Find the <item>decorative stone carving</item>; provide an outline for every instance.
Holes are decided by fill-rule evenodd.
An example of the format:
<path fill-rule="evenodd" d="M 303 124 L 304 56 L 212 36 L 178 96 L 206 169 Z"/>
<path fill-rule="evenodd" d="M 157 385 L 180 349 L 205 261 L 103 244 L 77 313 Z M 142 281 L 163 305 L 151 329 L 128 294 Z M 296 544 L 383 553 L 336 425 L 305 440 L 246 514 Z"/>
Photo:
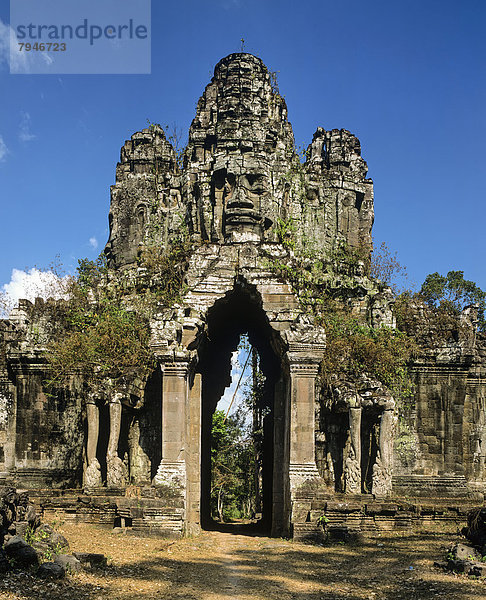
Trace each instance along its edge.
<path fill-rule="evenodd" d="M 107 488 L 117 488 L 126 486 L 128 482 L 127 469 L 125 463 L 116 455 L 108 454 L 106 459 L 107 463 Z"/>
<path fill-rule="evenodd" d="M 125 465 L 118 455 L 118 446 L 120 433 L 122 408 L 121 403 L 121 397 L 118 393 L 113 398 L 109 403 L 110 429 L 110 433 L 108 442 L 106 462 L 107 462 L 107 486 L 112 488 L 121 487 L 127 484 L 127 470 Z"/>
<path fill-rule="evenodd" d="M 163 460 L 158 469 L 153 481 L 154 485 L 168 488 L 175 493 L 184 493 L 186 486 L 186 476 L 185 461 L 174 461 L 172 462 Z"/>
<path fill-rule="evenodd" d="M 99 433 L 99 411 L 94 398 L 89 398 L 86 405 L 88 429 L 88 434 L 86 448 L 86 455 L 87 465 L 84 474 L 84 486 L 88 488 L 100 487 L 102 485 L 101 470 L 100 465 L 96 457 L 96 453 Z"/>
<path fill-rule="evenodd" d="M 312 323 L 309 317 L 303 315 L 299 315 L 298 319 L 292 323 L 289 329 L 284 332 L 284 336 L 289 346 L 289 351 L 304 351 L 313 350 L 322 355 L 325 345 L 326 338 L 325 329 Z"/>
<path fill-rule="evenodd" d="M 392 310 L 394 303 L 394 298 L 390 289 L 387 289 L 382 292 L 380 292 L 373 297 L 371 307 L 371 323 L 374 328 L 378 328 L 384 326 L 392 328 L 396 327 L 395 319 Z"/>
<path fill-rule="evenodd" d="M 379 449 L 375 464 L 373 468 L 373 475 L 372 492 L 377 497 L 385 497 L 390 494 L 392 487 L 392 461 L 393 451 L 394 429 L 396 418 L 392 410 L 385 410 L 381 417 L 379 439 Z"/>
<path fill-rule="evenodd" d="M 345 461 L 344 471 L 345 483 L 345 491 L 349 494 L 361 494 L 361 408 L 349 408 L 349 440 L 347 446 L 347 455 Z"/>
<path fill-rule="evenodd" d="M 90 462 L 86 468 L 84 474 L 84 486 L 87 488 L 96 488 L 102 486 L 101 469 L 99 462 L 96 458 L 92 458 Z"/>
<path fill-rule="evenodd" d="M 116 183 L 112 187 L 109 223 L 110 227 L 110 235 L 105 251 L 110 266 L 114 267 L 135 266 L 140 251 L 145 244 L 166 246 L 171 232 L 175 228 L 179 218 L 180 182 L 175 152 L 171 145 L 166 139 L 162 128 L 155 124 L 132 135 L 122 148 L 116 171 Z"/>

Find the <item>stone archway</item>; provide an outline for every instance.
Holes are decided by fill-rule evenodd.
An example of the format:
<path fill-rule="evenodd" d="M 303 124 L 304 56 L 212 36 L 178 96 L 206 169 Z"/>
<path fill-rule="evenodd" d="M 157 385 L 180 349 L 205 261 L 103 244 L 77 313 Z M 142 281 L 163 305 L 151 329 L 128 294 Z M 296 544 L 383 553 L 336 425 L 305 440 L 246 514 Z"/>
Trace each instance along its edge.
<path fill-rule="evenodd" d="M 267 432 L 265 502 L 266 529 L 273 535 L 290 535 L 293 504 L 304 483 L 319 478 L 315 460 L 315 391 L 318 369 L 323 352 L 325 335 L 322 329 L 311 324 L 301 312 L 288 285 L 272 277 L 261 284 L 261 270 L 249 271 L 244 275 L 232 276 L 215 261 L 211 266 L 211 287 L 219 292 L 216 297 L 207 293 L 209 277 L 201 279 L 185 299 L 184 306 L 197 307 L 197 311 L 184 308 L 180 313 L 180 320 L 165 324 L 165 329 L 159 332 L 159 358 L 162 374 L 162 459 L 154 482 L 184 507 L 185 532 L 192 533 L 198 531 L 207 514 L 207 439 L 210 416 L 226 385 L 230 370 L 229 357 L 241 333 L 248 331 L 252 342 L 259 352 L 269 376 L 268 401 L 272 409 Z M 180 339 L 178 346 L 170 345 L 170 340 Z M 225 364 L 220 373 L 215 365 Z M 226 259 L 222 251 L 218 260 Z"/>
<path fill-rule="evenodd" d="M 257 295 L 238 282 L 232 291 L 214 304 L 208 312 L 206 330 L 198 351 L 199 357 L 197 368 L 202 380 L 201 397 L 202 423 L 201 436 L 201 523 L 204 528 L 212 525 L 209 510 L 211 466 L 210 461 L 211 435 L 211 419 L 217 404 L 230 380 L 230 355 L 236 348 L 241 335 L 247 334 L 252 347 L 258 352 L 265 381 L 262 402 L 266 410 L 263 423 L 262 460 L 262 514 L 261 527 L 270 532 L 274 521 L 282 521 L 282 507 L 278 500 L 279 492 L 282 488 L 284 479 L 283 465 L 287 465 L 288 443 L 285 427 L 288 401 L 287 380 L 283 368 L 283 344 L 279 334 L 271 328 Z"/>

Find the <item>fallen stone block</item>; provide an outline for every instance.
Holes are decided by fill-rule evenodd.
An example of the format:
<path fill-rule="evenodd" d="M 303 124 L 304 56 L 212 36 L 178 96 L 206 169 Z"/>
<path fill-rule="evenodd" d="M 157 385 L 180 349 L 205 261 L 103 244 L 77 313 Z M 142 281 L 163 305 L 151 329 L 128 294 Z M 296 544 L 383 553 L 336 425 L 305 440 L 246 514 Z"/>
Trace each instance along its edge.
<path fill-rule="evenodd" d="M 73 555 L 80 562 L 83 567 L 88 568 L 102 568 L 106 567 L 107 563 L 107 559 L 103 554 L 89 553 L 74 552 Z"/>
<path fill-rule="evenodd" d="M 4 547 L 6 555 L 9 559 L 13 559 L 15 566 L 28 567 L 39 564 L 39 557 L 37 551 L 19 536 L 14 536 L 6 542 Z"/>
<path fill-rule="evenodd" d="M 486 563 L 475 562 L 470 568 L 467 575 L 472 576 L 482 577 L 486 576 Z"/>
<path fill-rule="evenodd" d="M 64 568 L 60 565 L 54 562 L 47 562 L 40 565 L 40 566 L 36 573 L 37 577 L 44 579 L 60 579 L 65 576 L 65 572 Z"/>
<path fill-rule="evenodd" d="M 461 543 L 457 543 L 452 547 L 451 552 L 454 559 L 459 560 L 467 560 L 472 561 L 481 559 L 481 555 L 474 547 Z"/>
<path fill-rule="evenodd" d="M 448 569 L 457 573 L 465 573 L 467 574 L 474 564 L 472 561 L 459 559 L 452 559 L 448 561 Z"/>
<path fill-rule="evenodd" d="M 70 573 L 79 572 L 81 569 L 81 563 L 75 556 L 66 554 L 61 554 L 55 558 L 54 563 L 59 564 L 63 568 L 66 573 Z"/>

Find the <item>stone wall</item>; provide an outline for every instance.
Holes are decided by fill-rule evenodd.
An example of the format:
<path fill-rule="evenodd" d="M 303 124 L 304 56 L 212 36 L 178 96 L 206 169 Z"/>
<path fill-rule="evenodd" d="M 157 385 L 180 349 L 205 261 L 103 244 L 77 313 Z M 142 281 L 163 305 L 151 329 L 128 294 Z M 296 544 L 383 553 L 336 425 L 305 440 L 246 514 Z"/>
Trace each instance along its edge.
<path fill-rule="evenodd" d="M 485 483 L 486 432 L 485 427 L 485 355 L 486 347 L 484 334 L 476 332 L 477 322 L 474 316 L 474 308 L 468 307 L 449 324 L 447 329 L 439 332 L 433 328 L 434 322 L 424 314 L 425 307 L 420 305 L 413 308 L 414 312 L 422 315 L 421 325 L 414 321 L 410 322 L 410 333 L 416 326 L 421 328 L 415 334 L 421 337 L 421 354 L 411 366 L 415 387 L 414 403 L 403 420 L 403 428 L 396 441 L 395 474 L 395 490 L 416 495 L 447 495 L 454 496 L 477 493 L 476 497 L 480 499 L 486 488 Z"/>
<path fill-rule="evenodd" d="M 73 376 L 68 387 L 54 388 L 48 393 L 45 384 L 48 374 L 43 356 L 43 323 L 35 320 L 34 305 L 26 301 L 21 301 L 18 308 L 12 311 L 9 322 L 2 322 L 3 363 L 0 367 L 0 396 L 1 400 L 0 437 L 0 470 L 2 481 L 16 487 L 65 487 L 79 483 L 82 471 L 84 428 L 84 409 L 82 399 L 82 383 Z"/>

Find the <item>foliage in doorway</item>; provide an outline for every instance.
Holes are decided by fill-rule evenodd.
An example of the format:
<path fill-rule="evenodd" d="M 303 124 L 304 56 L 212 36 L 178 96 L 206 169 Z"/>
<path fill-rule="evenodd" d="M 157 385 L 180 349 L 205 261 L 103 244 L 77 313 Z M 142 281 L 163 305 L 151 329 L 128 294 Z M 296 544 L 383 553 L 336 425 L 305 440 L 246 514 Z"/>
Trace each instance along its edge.
<path fill-rule="evenodd" d="M 253 500 L 255 495 L 254 480 L 251 475 L 255 465 L 255 453 L 249 429 L 245 424 L 245 417 L 243 411 L 237 411 L 226 418 L 225 412 L 221 410 L 216 410 L 213 415 L 212 426 L 211 463 L 211 510 L 212 516 L 222 522 L 243 518 L 247 519 L 252 517 L 254 513 L 254 507 Z"/>

